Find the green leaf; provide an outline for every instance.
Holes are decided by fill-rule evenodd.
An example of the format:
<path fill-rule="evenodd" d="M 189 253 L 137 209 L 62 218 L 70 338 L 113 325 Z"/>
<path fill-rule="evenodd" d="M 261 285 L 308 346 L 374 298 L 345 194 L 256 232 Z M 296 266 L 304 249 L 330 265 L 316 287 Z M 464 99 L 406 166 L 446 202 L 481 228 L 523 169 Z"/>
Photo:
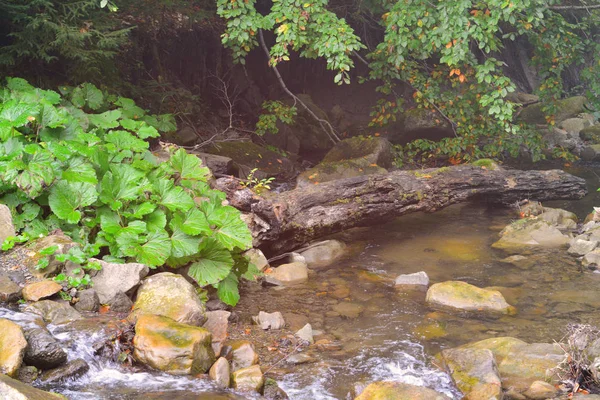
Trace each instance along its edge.
<path fill-rule="evenodd" d="M 122 201 L 130 201 L 138 198 L 143 190 L 140 184 L 144 177 L 144 173 L 126 164 L 111 165 L 110 171 L 105 174 L 100 185 L 100 200 L 109 205 L 114 210 L 118 209 L 122 207 Z"/>
<path fill-rule="evenodd" d="M 201 166 L 201 160 L 196 156 L 188 153 L 183 149 L 178 149 L 169 160 L 169 162 L 173 169 L 179 173 L 181 179 L 192 180 L 201 180 L 205 181 L 210 175 L 210 171 L 206 168 Z"/>
<path fill-rule="evenodd" d="M 20 127 L 28 123 L 28 117 L 32 117 L 34 115 L 38 113 L 39 105 L 17 101 L 18 100 L 10 100 L 2 106 L 0 113 L 0 121 L 4 120 L 8 122 L 12 127 Z"/>
<path fill-rule="evenodd" d="M 186 212 L 196 205 L 192 197 L 179 186 L 174 186 L 172 181 L 165 179 L 160 179 L 155 182 L 154 187 L 159 196 L 159 203 L 167 208 L 171 211 L 181 211 Z"/>
<path fill-rule="evenodd" d="M 137 253 L 137 261 L 150 266 L 159 266 L 164 264 L 171 252 L 171 241 L 166 231 L 157 230 L 148 234 L 146 243 L 140 247 Z"/>
<path fill-rule="evenodd" d="M 210 238 L 205 238 L 202 242 L 199 250 L 200 260 L 192 264 L 187 274 L 197 282 L 199 286 L 216 285 L 228 276 L 232 269 L 234 262 L 230 252 L 215 240 Z"/>
<path fill-rule="evenodd" d="M 119 126 L 118 120 L 121 116 L 121 112 L 118 110 L 111 110 L 100 114 L 89 114 L 88 116 L 90 124 L 99 128 L 104 129 L 110 129 L 115 128 Z"/>
<path fill-rule="evenodd" d="M 146 215 L 150 214 L 156 209 L 156 205 L 150 202 L 146 202 L 134 205 L 129 212 L 124 213 L 125 216 L 129 218 L 131 217 L 136 218 L 141 218 Z"/>
<path fill-rule="evenodd" d="M 231 272 L 227 277 L 218 284 L 217 289 L 217 293 L 220 300 L 229 305 L 234 306 L 237 304 L 240 298 L 238 287 L 238 279 L 236 275 Z"/>
<path fill-rule="evenodd" d="M 175 258 L 181 258 L 190 256 L 194 255 L 198 253 L 200 241 L 201 239 L 198 237 L 191 236 L 184 233 L 180 228 L 179 224 L 175 223 L 176 224 L 171 223 L 172 229 L 171 241 L 172 247 L 171 252 L 171 256 Z"/>
<path fill-rule="evenodd" d="M 86 162 L 84 158 L 79 157 L 70 160 L 69 163 L 68 168 L 62 172 L 62 179 L 71 182 L 84 182 L 94 184 L 94 185 L 98 183 L 98 180 L 96 174 L 96 172 L 91 163 Z"/>
<path fill-rule="evenodd" d="M 157 129 L 151 126 L 145 125 L 142 126 L 136 130 L 137 136 L 143 139 L 160 137 L 160 134 Z"/>
<path fill-rule="evenodd" d="M 25 168 L 17 178 L 15 184 L 22 190 L 27 193 L 30 198 L 35 198 L 42 192 L 43 188 L 49 186 L 53 181 L 55 177 L 52 165 L 53 160 L 50 153 L 38 147 L 36 152 L 26 164 Z"/>
<path fill-rule="evenodd" d="M 71 224 L 75 224 L 79 222 L 81 218 L 81 214 L 78 209 L 91 205 L 97 200 L 97 193 L 94 185 L 82 182 L 69 182 L 61 180 L 52 187 L 48 201 L 51 209 L 55 215 Z"/>
<path fill-rule="evenodd" d="M 252 236 L 247 226 L 240 216 L 240 212 L 236 209 L 230 206 L 222 206 L 204 201 L 201 205 L 202 210 L 204 211 L 210 224 L 216 226 L 216 229 L 213 229 L 215 238 L 228 249 L 232 250 L 237 247 L 243 250 L 250 248 L 252 245 Z"/>
<path fill-rule="evenodd" d="M 105 142 L 111 143 L 115 145 L 117 149 L 122 150 L 131 150 L 137 152 L 142 152 L 148 149 L 149 144 L 143 140 L 137 138 L 129 132 L 123 130 L 119 130 L 115 131 L 111 130 L 105 137 Z"/>
<path fill-rule="evenodd" d="M 87 107 L 93 110 L 97 110 L 102 106 L 104 99 L 102 92 L 92 84 L 86 83 L 74 89 L 72 93 L 71 102 L 77 107 L 81 108 L 87 105 Z"/>
<path fill-rule="evenodd" d="M 208 236 L 212 234 L 209 223 L 204 213 L 199 210 L 198 208 L 194 207 L 187 212 L 182 220 L 181 225 L 181 230 L 185 233 L 189 235 L 203 235 Z"/>

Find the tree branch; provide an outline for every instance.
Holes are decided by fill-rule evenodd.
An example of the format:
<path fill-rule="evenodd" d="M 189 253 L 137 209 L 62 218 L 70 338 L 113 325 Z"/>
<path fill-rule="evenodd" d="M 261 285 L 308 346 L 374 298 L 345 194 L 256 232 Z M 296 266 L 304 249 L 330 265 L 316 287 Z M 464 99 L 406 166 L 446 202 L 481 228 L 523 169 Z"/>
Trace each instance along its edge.
<path fill-rule="evenodd" d="M 600 4 L 596 4 L 598 5 L 591 5 L 571 6 L 552 6 L 548 7 L 549 9 L 554 10 L 583 10 L 596 9 L 600 9 Z"/>

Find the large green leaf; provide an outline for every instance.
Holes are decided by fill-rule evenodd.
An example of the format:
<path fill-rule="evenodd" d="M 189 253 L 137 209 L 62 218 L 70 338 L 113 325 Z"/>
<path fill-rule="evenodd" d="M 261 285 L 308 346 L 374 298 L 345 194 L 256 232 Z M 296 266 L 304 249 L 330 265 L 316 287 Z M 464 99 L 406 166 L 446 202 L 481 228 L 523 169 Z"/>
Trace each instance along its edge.
<path fill-rule="evenodd" d="M 240 298 L 238 287 L 238 279 L 236 275 L 231 272 L 227 277 L 218 284 L 217 289 L 217 293 L 220 300 L 229 305 L 234 306 L 237 304 Z"/>
<path fill-rule="evenodd" d="M 137 261 L 152 267 L 153 266 L 162 266 L 170 255 L 171 249 L 171 242 L 169 236 L 165 230 L 156 230 L 148 234 L 146 243 L 139 247 L 137 254 Z"/>
<path fill-rule="evenodd" d="M 50 104 L 44 104 L 41 110 L 39 117 L 39 123 L 41 127 L 56 128 L 63 125 L 69 121 L 68 114 L 63 110 L 58 109 Z"/>
<path fill-rule="evenodd" d="M 16 100 L 11 100 L 2 105 L 0 113 L 0 121 L 6 121 L 13 127 L 21 127 L 29 122 L 28 118 L 36 115 L 39 109 L 39 105 L 35 104 L 27 103 Z"/>
<path fill-rule="evenodd" d="M 83 158 L 79 157 L 70 160 L 69 163 L 68 168 L 62 172 L 62 179 L 71 182 L 84 182 L 94 184 L 98 183 L 96 172 L 92 165 Z"/>
<path fill-rule="evenodd" d="M 202 162 L 197 156 L 188 153 L 182 149 L 178 149 L 172 156 L 169 161 L 174 170 L 178 172 L 181 178 L 187 180 L 206 180 L 210 175 L 208 168 L 201 166 Z"/>
<path fill-rule="evenodd" d="M 171 256 L 175 258 L 182 258 L 191 256 L 197 254 L 199 249 L 199 246 L 201 238 L 188 235 L 183 232 L 177 224 L 171 224 L 173 233 L 172 232 L 171 239 L 172 248 L 171 251 Z"/>
<path fill-rule="evenodd" d="M 30 198 L 35 198 L 41 193 L 43 189 L 51 184 L 55 178 L 54 171 L 52 167 L 52 157 L 48 151 L 39 148 L 26 163 L 25 168 L 16 179 L 16 185 L 30 196 Z"/>
<path fill-rule="evenodd" d="M 199 210 L 198 208 L 194 207 L 187 212 L 182 218 L 180 227 L 183 232 L 189 235 L 203 235 L 208 236 L 212 234 L 209 224 L 204 213 Z"/>
<path fill-rule="evenodd" d="M 156 209 L 151 213 L 145 216 L 144 219 L 146 222 L 148 231 L 161 230 L 165 228 L 167 222 L 166 213 L 161 209 Z"/>
<path fill-rule="evenodd" d="M 215 226 L 214 233 L 214 237 L 229 250 L 233 250 L 234 248 L 247 249 L 252 246 L 252 236 L 246 224 L 241 218 L 240 212 L 236 209 L 230 206 L 222 206 L 218 204 L 203 202 L 200 207 L 205 213 L 210 224 Z"/>
<path fill-rule="evenodd" d="M 89 114 L 88 116 L 90 124 L 102 129 L 110 129 L 115 128 L 119 126 L 118 120 L 121 116 L 121 112 L 118 110 L 112 110 L 99 114 Z"/>
<path fill-rule="evenodd" d="M 95 186 L 91 184 L 82 182 L 69 182 L 61 180 L 52 187 L 48 201 L 51 209 L 55 215 L 71 224 L 75 224 L 79 222 L 81 218 L 81 214 L 79 209 L 93 204 L 97 198 L 97 194 Z"/>
<path fill-rule="evenodd" d="M 165 179 L 159 179 L 154 182 L 154 187 L 159 197 L 159 203 L 172 211 L 181 211 L 186 212 L 192 208 L 195 204 L 193 198 L 179 186 L 174 186 L 172 181 Z"/>
<path fill-rule="evenodd" d="M 210 238 L 205 238 L 200 245 L 200 260 L 192 264 L 187 274 L 194 279 L 200 286 L 215 285 L 219 283 L 229 275 L 232 269 L 234 262 L 230 252 L 215 240 Z"/>
<path fill-rule="evenodd" d="M 143 172 L 139 171 L 127 164 L 111 165 L 110 171 L 105 174 L 100 185 L 100 200 L 109 205 L 114 210 L 121 208 L 123 201 L 130 201 L 138 198 L 143 190 L 140 184 L 144 177 Z"/>
<path fill-rule="evenodd" d="M 81 108 L 87 105 L 87 107 L 93 110 L 97 110 L 101 107 L 103 103 L 104 97 L 101 91 L 92 84 L 88 83 L 84 83 L 84 84 L 74 89 L 72 93 L 71 102 L 77 107 Z"/>
<path fill-rule="evenodd" d="M 121 106 L 120 112 L 121 110 L 123 117 L 134 120 L 138 120 L 142 118 L 145 114 L 145 112 L 142 108 L 138 107 L 132 99 L 120 97 L 115 101 L 115 105 Z"/>
<path fill-rule="evenodd" d="M 114 144 L 118 150 L 131 150 L 137 152 L 142 152 L 148 149 L 149 144 L 143 140 L 140 139 L 128 132 L 123 130 L 117 130 L 115 131 L 111 130 L 105 137 L 106 142 Z"/>

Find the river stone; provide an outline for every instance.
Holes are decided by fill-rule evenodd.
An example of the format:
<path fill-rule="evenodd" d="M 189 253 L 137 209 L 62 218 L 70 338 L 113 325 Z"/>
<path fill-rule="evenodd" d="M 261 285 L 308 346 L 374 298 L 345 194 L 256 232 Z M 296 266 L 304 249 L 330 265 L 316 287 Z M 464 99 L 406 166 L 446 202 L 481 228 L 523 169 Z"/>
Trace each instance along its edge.
<path fill-rule="evenodd" d="M 591 266 L 600 266 L 600 248 L 596 248 L 596 249 L 588 253 L 583 257 L 582 261 L 582 265 L 586 267 Z"/>
<path fill-rule="evenodd" d="M 313 331 L 312 327 L 308 322 L 306 325 L 295 333 L 296 336 L 302 340 L 312 344 L 314 343 Z"/>
<path fill-rule="evenodd" d="M 67 303 L 46 300 L 42 300 L 28 306 L 24 311 L 40 316 L 47 323 L 58 325 L 82 319 L 84 317 Z"/>
<path fill-rule="evenodd" d="M 362 305 L 356 303 L 342 302 L 333 306 L 332 309 L 336 312 L 343 317 L 351 319 L 359 318 L 357 317 L 363 312 L 364 308 Z"/>
<path fill-rule="evenodd" d="M 233 388 L 239 391 L 246 392 L 256 392 L 260 393 L 264 385 L 264 376 L 259 365 L 254 365 L 249 367 L 248 367 L 237 370 L 232 373 L 232 384 Z"/>
<path fill-rule="evenodd" d="M 232 312 L 221 310 L 216 311 L 210 311 L 206 313 L 207 321 L 204 323 L 203 327 L 211 333 L 212 337 L 212 347 L 216 356 L 220 355 L 226 339 L 228 335 L 227 331 L 228 331 L 229 318 Z"/>
<path fill-rule="evenodd" d="M 528 399 L 535 400 L 543 400 L 547 399 L 554 398 L 558 391 L 558 389 L 553 385 L 549 383 L 542 381 L 534 381 L 527 390 L 524 394 Z"/>
<path fill-rule="evenodd" d="M 570 118 L 563 121 L 559 124 L 559 128 L 564 130 L 570 134 L 575 135 L 579 137 L 580 132 L 587 127 L 591 126 L 591 122 L 587 119 L 581 118 Z"/>
<path fill-rule="evenodd" d="M 28 251 L 23 262 L 33 276 L 37 278 L 44 279 L 58 272 L 58 271 L 65 263 L 56 259 L 56 255 L 66 254 L 72 248 L 78 246 L 72 239 L 62 233 L 57 233 L 39 239 L 35 241 L 28 247 Z M 43 269 L 36 269 L 36 266 L 42 258 L 47 257 L 40 253 L 40 251 L 52 246 L 56 246 L 57 249 L 53 256 L 49 256 L 49 263 L 47 267 Z"/>
<path fill-rule="evenodd" d="M 554 226 L 560 230 L 572 230 L 577 228 L 577 216 L 573 213 L 565 210 L 545 207 L 543 213 L 538 216 L 538 218 L 545 221 Z"/>
<path fill-rule="evenodd" d="M 202 326 L 206 320 L 205 311 L 205 307 L 198 297 L 196 290 L 183 276 L 167 272 L 163 272 L 147 278 L 143 281 L 138 291 L 136 300 L 134 304 L 132 312 L 128 318 L 131 321 L 135 322 L 140 315 L 146 314 L 161 315 L 172 319 L 180 323 L 198 326 Z"/>
<path fill-rule="evenodd" d="M 49 280 L 45 280 L 43 281 L 37 282 L 26 285 L 23 289 L 22 294 L 24 299 L 30 301 L 38 301 L 42 299 L 50 297 L 56 294 L 62 290 L 62 286 L 56 282 Z"/>
<path fill-rule="evenodd" d="M 449 309 L 463 311 L 508 314 L 514 313 L 514 307 L 508 304 L 501 293 L 495 290 L 482 289 L 461 281 L 446 281 L 448 282 L 437 283 L 431 286 L 428 290 L 426 296 L 426 301 L 429 305 Z"/>
<path fill-rule="evenodd" d="M 254 264 L 258 270 L 262 272 L 268 268 L 269 268 L 269 264 L 267 259 L 263 253 L 260 249 L 253 248 L 243 253 L 248 258 L 250 263 Z"/>
<path fill-rule="evenodd" d="M 521 346 L 527 345 L 527 343 L 519 339 L 511 337 L 499 337 L 495 338 L 491 338 L 466 344 L 458 348 L 477 349 L 486 349 L 492 352 L 497 363 L 501 363 L 511 351 L 514 348 Z"/>
<path fill-rule="evenodd" d="M 82 359 L 75 359 L 60 367 L 49 370 L 44 372 L 41 376 L 41 380 L 46 383 L 56 383 L 71 378 L 76 378 L 86 373 L 89 369 L 89 365 Z"/>
<path fill-rule="evenodd" d="M 258 325 L 264 330 L 270 330 L 268 329 L 277 330 L 282 329 L 285 325 L 285 321 L 281 313 L 282 312 L 267 313 L 261 310 L 257 316 L 252 317 L 253 322 Z"/>
<path fill-rule="evenodd" d="M 556 107 L 555 120 L 557 124 L 569 118 L 575 117 L 579 114 L 585 112 L 585 105 L 587 101 L 586 97 L 582 96 L 576 96 L 557 101 Z M 542 112 L 543 103 L 536 103 L 523 108 L 518 117 L 518 120 L 531 124 L 547 124 L 543 110 Z"/>
<path fill-rule="evenodd" d="M 108 301 L 108 305 L 110 306 L 110 310 L 115 312 L 122 313 L 130 312 L 133 306 L 133 303 L 130 298 L 126 294 L 121 291 L 118 291 L 113 298 Z"/>
<path fill-rule="evenodd" d="M 593 144 L 600 144 L 600 125 L 594 125 L 586 128 L 581 131 L 580 132 L 580 137 L 584 140 L 591 142 Z"/>
<path fill-rule="evenodd" d="M 322 161 L 326 163 L 343 161 L 351 159 L 362 159 L 371 164 L 376 164 L 383 168 L 391 168 L 394 158 L 392 151 L 392 145 L 387 139 L 371 136 L 367 137 L 363 136 L 356 136 L 351 138 L 345 139 L 335 144 L 333 148 L 326 154 Z"/>
<path fill-rule="evenodd" d="M 259 363 L 259 357 L 253 345 L 249 341 L 243 340 L 239 340 L 231 343 L 229 346 L 231 349 L 230 353 L 232 361 L 231 367 L 232 371 L 236 371 L 240 369 L 249 367 Z"/>
<path fill-rule="evenodd" d="M 353 400 L 451 400 L 448 396 L 444 395 L 426 387 L 418 386 L 397 382 L 387 382 L 381 381 L 369 384 L 360 395 L 359 395 Z"/>
<path fill-rule="evenodd" d="M 90 312 L 94 312 L 98 311 L 100 304 L 99 297 L 94 289 L 87 289 L 78 293 L 78 301 L 74 304 L 74 308 L 78 311 L 83 312 L 85 311 Z"/>
<path fill-rule="evenodd" d="M 313 363 L 317 361 L 315 358 L 305 353 L 296 353 L 298 354 L 293 354 L 289 356 L 285 360 L 287 364 L 294 365 L 298 365 L 302 364 Z"/>
<path fill-rule="evenodd" d="M 344 255 L 347 246 L 342 242 L 337 240 L 327 240 L 317 243 L 311 244 L 310 248 L 299 253 L 304 259 L 308 267 L 312 269 L 316 269 L 326 267 L 332 264 Z"/>
<path fill-rule="evenodd" d="M 263 390 L 263 397 L 268 400 L 286 400 L 290 398 L 285 391 L 281 389 L 275 380 L 270 378 L 265 378 L 265 382 Z"/>
<path fill-rule="evenodd" d="M 107 304 L 119 292 L 128 293 L 136 288 L 140 283 L 142 279 L 148 275 L 150 269 L 146 265 L 138 263 L 128 263 L 124 264 L 110 263 L 101 260 L 91 259 L 91 261 L 99 263 L 102 268 L 92 279 L 94 289 L 95 289 L 102 304 Z"/>
<path fill-rule="evenodd" d="M 214 352 L 211 346 L 211 334 L 204 328 L 182 324 L 164 316 L 154 315 L 140 315 L 137 320 L 135 327 L 135 335 L 133 341 L 134 349 L 134 357 L 140 362 L 172 375 L 180 375 L 206 373 L 214 362 L 215 358 Z"/>
<path fill-rule="evenodd" d="M 190 153 L 194 154 L 202 160 L 202 164 L 210 169 L 210 171 L 214 174 L 231 175 L 234 171 L 233 164 L 233 160 L 228 157 L 205 153 L 193 151 Z"/>
<path fill-rule="evenodd" d="M 40 390 L 22 382 L 20 382 L 5 375 L 0 375 L 0 394 L 2 394 L 4 400 L 68 400 L 65 396 Z"/>
<path fill-rule="evenodd" d="M 0 318 L 0 374 L 5 374 L 12 377 L 16 376 L 18 370 L 22 363 L 27 345 L 27 343 L 21 327 L 13 322 L 6 319 Z"/>
<path fill-rule="evenodd" d="M 581 152 L 581 158 L 585 161 L 599 161 L 600 159 L 600 144 L 592 144 L 590 145 L 585 147 Z"/>
<path fill-rule="evenodd" d="M 399 275 L 395 281 L 395 286 L 405 287 L 406 286 L 423 286 L 427 287 L 429 284 L 429 278 L 425 271 L 421 271 L 416 273 Z"/>
<path fill-rule="evenodd" d="M 45 328 L 36 328 L 34 329 L 29 329 L 25 331 L 25 337 L 28 343 L 25 351 L 24 360 L 27 365 L 31 365 L 44 370 L 54 368 L 66 362 L 67 360 L 67 354 L 62 348 L 56 339 Z"/>
<path fill-rule="evenodd" d="M 459 390 L 464 394 L 466 399 L 473 400 L 502 400 L 502 386 L 494 356 L 490 350 L 484 349 L 479 349 L 459 348 L 457 349 L 450 349 L 442 351 L 440 357 Z"/>
<path fill-rule="evenodd" d="M 285 264 L 273 269 L 271 272 L 265 273 L 265 280 L 271 284 L 289 286 L 306 282 L 308 279 L 308 270 L 306 264 L 301 262 L 292 262 L 294 263 Z"/>
<path fill-rule="evenodd" d="M 526 218 L 518 220 L 509 225 L 500 233 L 501 237 L 498 241 L 491 245 L 493 248 L 500 249 L 510 253 L 518 253 L 528 249 L 540 247 L 547 248 L 558 248 L 567 245 L 569 241 L 569 237 L 561 233 L 559 229 L 543 220 Z"/>
<path fill-rule="evenodd" d="M 226 358 L 220 357 L 212 366 L 209 371 L 209 377 L 220 387 L 225 389 L 230 387 L 230 368 L 229 363 Z"/>
<path fill-rule="evenodd" d="M 582 256 L 589 253 L 595 249 L 598 245 L 598 241 L 590 241 L 579 239 L 575 239 L 568 250 L 568 253 L 575 256 Z"/>
<path fill-rule="evenodd" d="M 17 376 L 17 379 L 22 382 L 28 384 L 32 384 L 39 376 L 40 372 L 36 367 L 32 366 L 26 366 L 22 365 L 19 369 Z"/>
<path fill-rule="evenodd" d="M 18 301 L 21 296 L 22 291 L 21 287 L 11 280 L 8 276 L 4 275 L 0 275 L 0 302 L 14 302 Z"/>

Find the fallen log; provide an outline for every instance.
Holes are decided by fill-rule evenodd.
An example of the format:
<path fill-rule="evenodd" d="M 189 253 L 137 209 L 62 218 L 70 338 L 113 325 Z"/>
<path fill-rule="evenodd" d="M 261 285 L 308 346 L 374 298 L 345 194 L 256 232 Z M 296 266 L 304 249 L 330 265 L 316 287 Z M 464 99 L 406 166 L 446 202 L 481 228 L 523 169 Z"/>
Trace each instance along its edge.
<path fill-rule="evenodd" d="M 540 201 L 564 199 L 579 199 L 587 193 L 585 181 L 560 170 L 538 171 L 525 171 L 501 168 L 490 169 L 474 166 L 455 166 L 415 171 L 396 171 L 380 175 L 370 175 L 328 182 L 265 197 L 254 196 L 248 189 L 238 190 L 237 182 L 227 178 L 218 179 L 218 187 L 226 192 L 232 205 L 248 213 L 246 220 L 254 235 L 255 246 L 261 248 L 267 255 L 273 255 L 294 249 L 312 240 L 354 227 L 375 225 L 405 214 L 419 211 L 432 212 L 456 203 L 472 200 L 480 200 L 506 205 L 526 199 Z"/>

